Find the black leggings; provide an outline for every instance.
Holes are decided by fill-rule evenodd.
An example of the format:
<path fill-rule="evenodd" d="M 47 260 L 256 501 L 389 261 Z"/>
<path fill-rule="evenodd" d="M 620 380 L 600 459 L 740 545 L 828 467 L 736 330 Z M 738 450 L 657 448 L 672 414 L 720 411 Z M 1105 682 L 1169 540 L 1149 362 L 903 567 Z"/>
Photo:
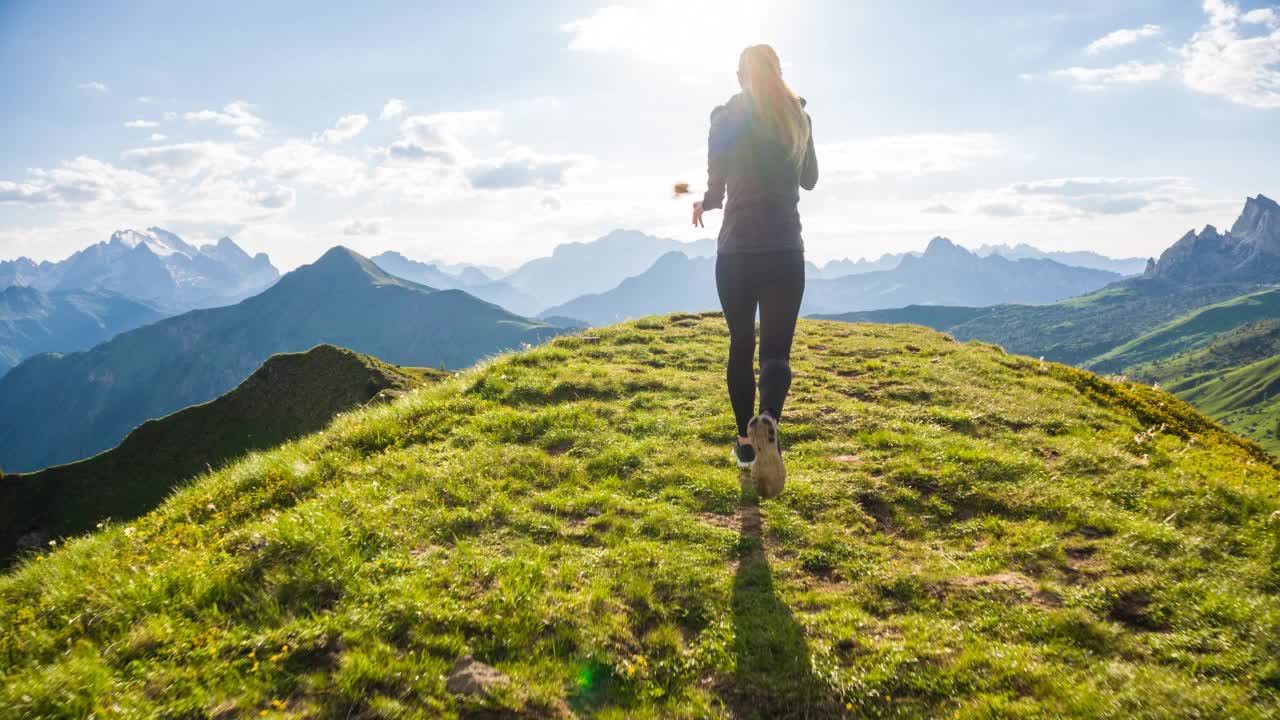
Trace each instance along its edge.
<path fill-rule="evenodd" d="M 791 384 L 790 353 L 805 285 L 805 270 L 803 250 L 778 252 L 719 254 L 716 263 L 716 278 L 718 294 L 730 335 L 730 347 L 727 365 L 727 383 L 739 436 L 745 436 L 754 411 L 756 385 L 753 359 L 756 337 L 755 317 L 758 305 L 760 313 L 760 411 L 779 419 Z"/>

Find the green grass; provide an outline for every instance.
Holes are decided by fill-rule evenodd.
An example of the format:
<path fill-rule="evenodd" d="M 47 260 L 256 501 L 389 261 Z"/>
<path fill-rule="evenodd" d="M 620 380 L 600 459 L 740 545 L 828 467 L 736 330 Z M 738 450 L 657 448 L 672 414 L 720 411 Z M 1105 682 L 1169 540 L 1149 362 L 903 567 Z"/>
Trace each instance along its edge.
<path fill-rule="evenodd" d="M 1275 289 L 1241 296 L 1224 302 L 1203 307 L 1128 342 L 1087 362 L 1084 366 L 1099 372 L 1113 372 L 1147 363 L 1208 345 L 1223 333 L 1248 324 L 1280 317 L 1280 290 Z"/>
<path fill-rule="evenodd" d="M 391 405 L 343 414 L 326 430 L 196 479 L 149 515 L 70 542 L 0 578 L 0 705 L 10 717 L 543 717 L 1204 718 L 1280 718 L 1280 476 L 1260 448 L 1225 432 L 1171 395 L 913 328 L 802 321 L 795 346 L 793 397 L 783 427 L 791 478 L 782 498 L 759 504 L 728 463 L 732 424 L 722 386 L 727 337 L 718 315 L 642 319 L 499 359 Z M 485 699 L 446 694 L 444 675 L 463 653 L 507 672 L 512 684 Z"/>

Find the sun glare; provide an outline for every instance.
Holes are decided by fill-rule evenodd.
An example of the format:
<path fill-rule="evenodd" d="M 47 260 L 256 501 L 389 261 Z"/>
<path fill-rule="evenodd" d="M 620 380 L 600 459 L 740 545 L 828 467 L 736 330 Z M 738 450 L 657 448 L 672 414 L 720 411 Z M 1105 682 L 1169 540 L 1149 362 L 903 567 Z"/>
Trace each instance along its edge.
<path fill-rule="evenodd" d="M 724 0 L 708 0 L 704 2 L 671 2 L 663 0 L 640 5 L 614 6 L 602 8 L 590 16 L 565 24 L 562 28 L 572 35 L 570 49 L 587 52 L 622 52 L 647 61 L 696 72 L 706 68 L 717 68 L 735 63 L 738 52 L 751 43 L 768 42 L 768 4 L 763 2 L 735 2 Z"/>

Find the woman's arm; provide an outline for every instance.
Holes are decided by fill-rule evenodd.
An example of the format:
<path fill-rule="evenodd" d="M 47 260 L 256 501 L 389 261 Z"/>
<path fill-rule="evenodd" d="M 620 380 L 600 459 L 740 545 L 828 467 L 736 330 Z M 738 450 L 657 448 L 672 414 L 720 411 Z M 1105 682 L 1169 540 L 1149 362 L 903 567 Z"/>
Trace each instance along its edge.
<path fill-rule="evenodd" d="M 812 122 L 810 117 L 806 114 L 806 118 L 809 124 L 809 138 L 800 174 L 800 186 L 804 189 L 809 191 L 813 190 L 817 183 L 819 174 L 812 129 Z"/>
<path fill-rule="evenodd" d="M 708 180 L 707 189 L 701 202 L 701 210 L 709 210 L 722 208 L 726 187 L 726 174 L 725 159 L 730 141 L 727 137 L 728 129 L 726 125 L 727 114 L 725 106 L 718 106 L 712 111 L 708 143 Z"/>

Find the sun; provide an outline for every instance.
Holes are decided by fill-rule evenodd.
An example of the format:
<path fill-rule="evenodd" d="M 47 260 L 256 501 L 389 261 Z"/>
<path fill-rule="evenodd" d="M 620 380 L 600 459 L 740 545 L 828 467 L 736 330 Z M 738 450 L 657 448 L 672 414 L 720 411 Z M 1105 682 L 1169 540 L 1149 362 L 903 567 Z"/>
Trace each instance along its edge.
<path fill-rule="evenodd" d="M 590 16 L 566 24 L 561 28 L 573 36 L 569 45 L 571 49 L 588 52 L 618 52 L 666 67 L 683 70 L 685 74 L 735 67 L 738 55 L 747 45 L 769 41 L 769 21 L 774 4 L 759 1 L 704 0 L 700 2 L 673 2 L 669 0 L 656 0 L 648 3 L 611 6 L 600 9 Z"/>

